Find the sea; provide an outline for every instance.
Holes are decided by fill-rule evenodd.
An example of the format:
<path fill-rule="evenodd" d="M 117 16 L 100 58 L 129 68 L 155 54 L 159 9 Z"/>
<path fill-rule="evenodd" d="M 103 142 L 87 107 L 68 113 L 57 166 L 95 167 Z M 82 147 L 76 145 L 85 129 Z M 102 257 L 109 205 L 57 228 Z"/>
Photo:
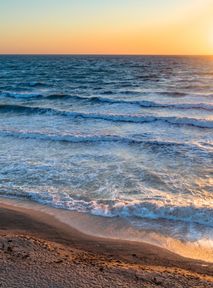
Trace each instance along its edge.
<path fill-rule="evenodd" d="M 187 243 L 190 247 L 208 249 L 207 255 L 213 251 L 213 90 L 213 57 L 207 56 L 115 56 L 93 55 L 0 55 L 0 199 L 17 199 L 63 210 L 69 210 L 101 220 L 102 230 L 112 223 L 117 236 L 127 238 L 128 233 L 118 233 L 120 223 L 138 235 L 155 235 L 155 243 L 160 239 L 156 235 L 162 235 L 161 243 L 168 243 L 168 239 L 178 241 L 179 246 Z"/>

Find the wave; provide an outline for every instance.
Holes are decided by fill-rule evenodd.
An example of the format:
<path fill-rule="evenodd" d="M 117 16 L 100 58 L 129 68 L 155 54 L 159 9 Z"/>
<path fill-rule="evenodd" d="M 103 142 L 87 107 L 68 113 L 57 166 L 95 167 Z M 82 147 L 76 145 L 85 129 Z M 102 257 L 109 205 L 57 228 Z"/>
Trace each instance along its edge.
<path fill-rule="evenodd" d="M 0 112 L 10 112 L 21 113 L 32 114 L 36 113 L 41 114 L 56 115 L 73 118 L 79 118 L 77 117 L 88 119 L 96 119 L 108 121 L 118 122 L 143 123 L 154 122 L 158 121 L 165 122 L 170 124 L 179 125 L 183 125 L 192 126 L 200 128 L 213 128 L 213 121 L 209 120 L 205 120 L 193 118 L 183 117 L 180 118 L 171 116 L 172 117 L 166 116 L 155 116 L 149 115 L 145 116 L 138 114 L 135 115 L 131 114 L 109 114 L 84 112 L 68 111 L 53 109 L 54 108 L 35 107 L 19 105 L 2 104 L 0 107 Z"/>
<path fill-rule="evenodd" d="M 0 96 L 3 97 L 7 98 L 24 99 L 32 99 L 30 98 L 36 99 L 34 98 L 40 99 L 44 97 L 42 94 L 38 93 L 27 93 L 11 92 L 0 92 Z"/>
<path fill-rule="evenodd" d="M 155 92 L 155 94 L 158 94 L 162 96 L 178 97 L 183 98 L 181 97 L 189 96 L 188 93 L 184 92 L 174 91 L 169 92 L 171 91 L 157 91 L 159 92 Z"/>
<path fill-rule="evenodd" d="M 66 142 L 76 143 L 81 142 L 120 142 L 136 144 L 144 143 L 145 144 L 173 146 L 185 145 L 183 146 L 191 145 L 196 146 L 196 144 L 191 144 L 181 143 L 169 141 L 147 140 L 147 139 L 137 139 L 137 136 L 124 137 L 116 135 L 96 134 L 52 134 L 54 133 L 48 134 L 44 133 L 35 131 L 21 130 L 10 130 L 2 129 L 4 130 L 0 130 L 0 136 L 5 136 L 17 138 L 30 139 L 34 139 L 51 141 Z M 141 138 L 142 134 L 140 137 Z"/>
<path fill-rule="evenodd" d="M 115 93 L 115 90 L 110 90 L 101 92 L 101 95 L 111 95 L 115 94 L 120 95 L 144 95 L 148 96 L 151 95 L 155 95 L 169 97 L 174 99 L 177 98 L 182 98 L 191 96 L 194 97 L 213 97 L 213 94 L 211 93 L 200 94 L 195 92 L 190 91 L 186 92 L 176 91 L 162 91 L 148 90 L 136 91 L 138 90 L 127 90 L 121 91 L 118 89 Z M 190 86 L 192 87 L 185 87 L 188 88 L 194 88 L 194 86 Z M 209 86 L 208 86 L 205 88 L 209 88 Z"/>
<path fill-rule="evenodd" d="M 213 105 L 204 103 L 187 103 L 177 104 L 157 103 L 152 101 L 144 100 L 130 100 L 116 99 L 100 97 L 96 96 L 92 97 L 90 97 L 72 96 L 73 99 L 78 100 L 86 100 L 92 102 L 100 102 L 114 104 L 128 104 L 137 105 L 141 107 L 148 108 L 148 107 L 159 108 L 164 108 L 183 109 L 201 109 L 211 111 L 213 111 Z"/>
<path fill-rule="evenodd" d="M 92 102 L 93 103 L 99 103 L 120 104 L 128 104 L 137 105 L 144 108 L 162 108 L 183 109 L 201 109 L 211 111 L 213 111 L 213 106 L 212 104 L 202 103 L 187 103 L 177 104 L 157 103 L 152 101 L 144 100 L 130 100 L 118 99 L 99 97 L 100 96 L 85 97 L 73 95 L 74 96 L 63 94 L 53 94 L 46 97 L 44 98 L 53 99 L 60 99 L 67 98 L 75 100 Z"/>
<path fill-rule="evenodd" d="M 50 108 L 47 108 L 33 107 L 21 105 L 11 104 L 0 104 L 0 112 L 4 112 L 5 113 L 10 112 L 21 113 L 25 113 L 29 114 L 34 113 L 47 113 L 52 111 L 54 114 L 54 110 Z"/>
<path fill-rule="evenodd" d="M 129 142 L 127 143 L 134 142 L 140 143 L 143 141 L 139 140 L 135 140 L 127 137 L 122 137 L 115 135 L 88 135 L 81 134 L 83 135 L 75 134 L 64 134 L 60 135 L 54 134 L 44 134 L 40 132 L 23 131 L 7 130 L 1 130 L 0 132 L 0 136 L 6 136 L 18 138 L 31 139 L 45 140 L 50 141 L 69 142 L 73 143 L 86 142 Z"/>
<path fill-rule="evenodd" d="M 209 111 L 213 111 L 213 105 L 209 103 L 178 103 L 174 104 L 166 103 L 159 103 L 147 100 L 126 100 L 122 99 L 108 98 L 97 96 L 86 97 L 75 95 L 70 95 L 61 93 L 51 94 L 46 96 L 44 95 L 33 93 L 3 93 L 2 95 L 7 97 L 22 98 L 26 99 L 35 98 L 42 99 L 40 98 L 53 100 L 58 99 L 70 99 L 76 101 L 85 101 L 93 103 L 99 103 L 120 104 L 135 105 L 139 106 L 143 108 L 159 108 L 180 109 L 200 109 Z"/>
<path fill-rule="evenodd" d="M 136 135 L 131 135 L 128 137 L 116 135 L 108 134 L 65 134 L 58 134 L 50 133 L 48 134 L 40 132 L 35 131 L 21 130 L 14 130 L 16 129 L 8 130 L 0 130 L 0 137 L 11 137 L 21 139 L 28 139 L 46 141 L 56 142 L 77 143 L 90 143 L 88 144 L 95 143 L 109 143 L 111 142 L 116 143 L 120 143 L 130 145 L 148 145 L 152 147 L 171 147 L 175 148 L 180 147 L 188 150 L 192 150 L 197 153 L 208 153 L 208 157 L 213 153 L 211 146 L 203 144 L 199 142 L 187 143 L 172 141 L 166 141 L 154 139 L 146 139 L 146 135 L 139 135 L 139 137 Z"/>
<path fill-rule="evenodd" d="M 191 223 L 195 223 L 213 227 L 213 221 L 212 217 L 213 209 L 204 207 L 196 207 L 192 205 L 188 206 L 177 206 L 166 204 L 162 205 L 151 201 L 142 201 L 136 200 L 128 201 L 116 200 L 105 203 L 94 201 L 91 204 L 91 213 L 95 215 L 103 216 L 108 217 L 133 217 L 149 219 L 163 219 L 179 221 Z"/>
<path fill-rule="evenodd" d="M 213 94 L 212 93 L 198 94 L 200 93 L 187 92 L 171 91 L 160 91 L 156 92 L 153 92 L 153 94 L 164 96 L 176 98 L 180 97 L 178 98 L 190 97 L 188 96 L 193 97 L 206 97 L 208 98 L 213 97 Z M 194 88 L 194 86 L 190 86 L 192 87 L 187 87 L 190 88 Z M 209 86 L 208 87 L 209 89 Z"/>
<path fill-rule="evenodd" d="M 45 87 L 50 86 L 46 83 L 37 81 L 32 81 L 28 82 L 19 82 L 15 84 L 18 86 L 23 86 L 27 87 L 25 86 L 38 88 L 42 87 Z"/>
<path fill-rule="evenodd" d="M 204 205 L 204 207 L 197 207 L 192 204 L 187 206 L 168 204 L 156 201 L 152 199 L 148 200 L 118 200 L 120 199 L 112 200 L 99 200 L 89 201 L 73 199 L 71 196 L 65 193 L 59 194 L 56 198 L 49 193 L 26 192 L 9 190 L 4 191 L 0 190 L 0 195 L 4 197 L 24 198 L 43 204 L 58 208 L 87 213 L 98 216 L 114 218 L 113 217 L 146 219 L 157 220 L 167 220 L 186 223 L 191 223 L 198 224 L 213 228 L 213 217 L 212 219 L 213 209 Z"/>

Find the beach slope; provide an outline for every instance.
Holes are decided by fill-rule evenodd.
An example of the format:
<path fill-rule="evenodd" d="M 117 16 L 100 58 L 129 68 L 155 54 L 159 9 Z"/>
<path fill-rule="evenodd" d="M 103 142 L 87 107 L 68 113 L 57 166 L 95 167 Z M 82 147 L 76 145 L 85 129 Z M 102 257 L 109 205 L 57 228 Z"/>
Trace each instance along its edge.
<path fill-rule="evenodd" d="M 141 243 L 101 238 L 90 236 L 82 233 L 60 222 L 50 215 L 18 207 L 0 204 L 0 287 L 6 288 L 15 287 L 38 287 L 42 288 L 51 287 L 57 288 L 76 287 L 192 287 L 213 287 L 213 264 L 189 259 L 179 256 L 164 249 L 153 246 L 145 243 Z"/>

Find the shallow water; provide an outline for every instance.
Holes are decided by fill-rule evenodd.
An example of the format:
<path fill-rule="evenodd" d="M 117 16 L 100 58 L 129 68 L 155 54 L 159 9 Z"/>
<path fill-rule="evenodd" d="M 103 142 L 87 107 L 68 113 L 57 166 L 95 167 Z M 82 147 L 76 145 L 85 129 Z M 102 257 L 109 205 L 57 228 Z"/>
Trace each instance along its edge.
<path fill-rule="evenodd" d="M 115 221 L 120 217 L 136 230 L 154 231 L 179 240 L 211 246 L 213 242 L 213 192 L 212 188 L 213 140 L 213 57 L 165 57 L 119 56 L 0 56 L 0 195 L 10 197 L 26 198 L 47 205 L 111 218 Z"/>

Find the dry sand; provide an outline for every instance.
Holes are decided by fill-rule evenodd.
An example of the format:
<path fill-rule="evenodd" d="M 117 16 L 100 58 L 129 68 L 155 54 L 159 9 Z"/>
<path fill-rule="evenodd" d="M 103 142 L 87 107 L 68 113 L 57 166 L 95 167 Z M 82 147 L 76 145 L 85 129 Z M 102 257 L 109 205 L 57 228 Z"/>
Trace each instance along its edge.
<path fill-rule="evenodd" d="M 105 239 L 86 235 L 60 222 L 47 214 L 38 212 L 31 210 L 0 204 L 0 287 L 8 288 L 12 287 L 21 288 L 39 288 L 94 287 L 126 287 L 130 288 L 137 287 L 187 287 L 191 287 L 195 288 L 204 287 L 213 287 L 213 264 L 189 259 L 177 255 L 164 249 L 147 244 L 127 241 Z"/>

